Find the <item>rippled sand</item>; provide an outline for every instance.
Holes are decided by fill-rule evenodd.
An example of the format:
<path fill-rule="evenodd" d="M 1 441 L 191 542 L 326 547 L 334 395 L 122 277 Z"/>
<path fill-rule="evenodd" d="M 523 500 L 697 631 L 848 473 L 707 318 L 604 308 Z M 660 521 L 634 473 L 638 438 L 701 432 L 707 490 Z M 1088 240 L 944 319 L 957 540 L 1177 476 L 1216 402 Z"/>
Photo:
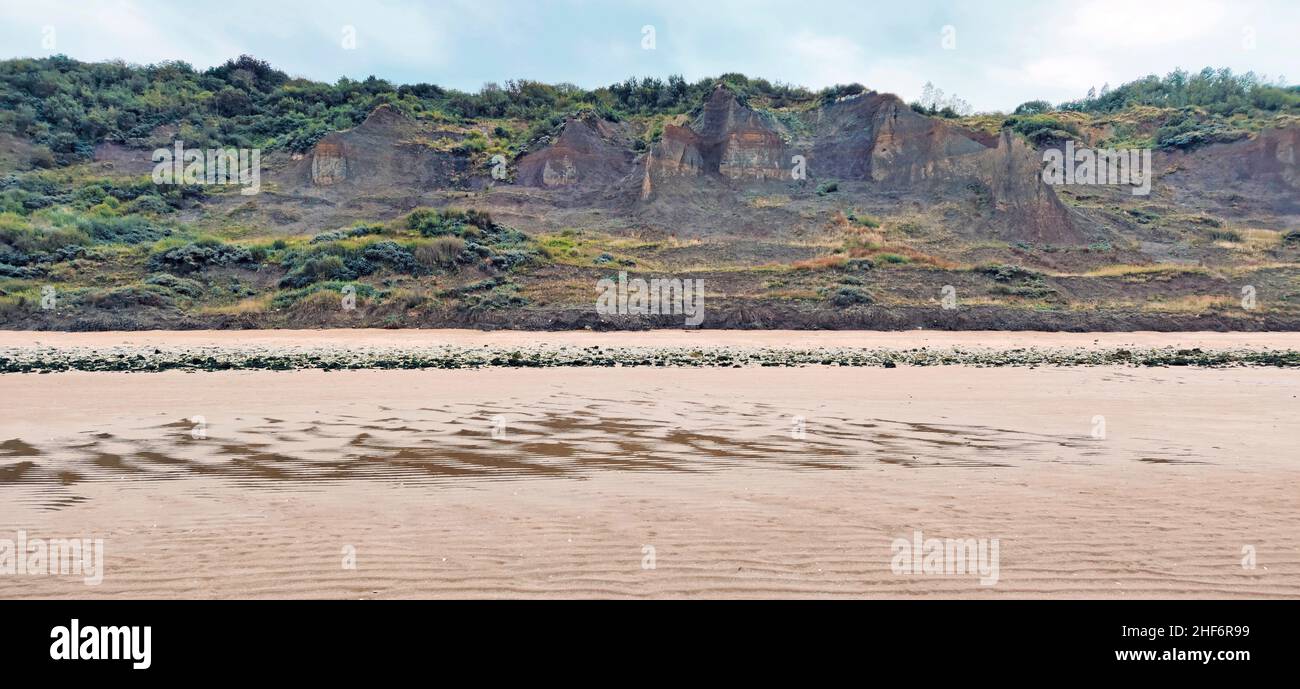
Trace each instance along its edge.
<path fill-rule="evenodd" d="M 106 572 L 101 586 L 87 586 L 76 576 L 0 576 L 0 596 L 276 597 L 733 596 L 1128 597 L 1132 596 L 1291 597 L 1300 595 L 1300 456 L 1294 448 L 1300 370 L 1090 368 L 978 369 L 952 368 L 561 369 L 538 370 L 32 374 L 0 376 L 0 539 L 22 528 L 33 537 L 104 537 Z M 1000 578 L 983 587 L 973 575 L 894 574 L 890 544 L 917 531 L 936 538 L 1000 539 Z M 1257 552 L 1254 570 L 1241 566 L 1247 545 Z M 355 548 L 356 569 L 342 565 Z"/>

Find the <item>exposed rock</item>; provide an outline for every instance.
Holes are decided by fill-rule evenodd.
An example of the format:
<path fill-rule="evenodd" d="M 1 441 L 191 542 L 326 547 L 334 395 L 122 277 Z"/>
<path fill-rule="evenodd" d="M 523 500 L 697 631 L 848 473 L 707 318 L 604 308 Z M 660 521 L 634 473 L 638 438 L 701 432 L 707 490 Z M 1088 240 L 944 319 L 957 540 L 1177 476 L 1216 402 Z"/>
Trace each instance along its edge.
<path fill-rule="evenodd" d="M 382 105 L 374 110 L 363 123 L 351 129 L 329 134 L 318 142 L 307 157 L 290 168 L 291 182 L 318 188 L 342 188 L 364 190 L 376 190 L 393 188 L 442 189 L 466 188 L 469 180 L 472 164 L 467 155 L 437 148 L 434 144 L 441 140 L 460 140 L 464 135 L 460 132 L 439 129 L 431 125 L 411 119 L 392 106 Z"/>
<path fill-rule="evenodd" d="M 785 144 L 776 124 L 768 117 L 743 105 L 729 89 L 719 83 L 705 103 L 699 116 L 688 126 L 665 125 L 662 135 L 648 159 L 647 172 L 650 176 L 689 176 L 716 175 L 735 180 L 775 180 L 789 177 L 789 169 L 786 165 Z"/>
<path fill-rule="evenodd" d="M 1179 203 L 1219 216 L 1240 217 L 1263 213 L 1272 216 L 1290 216 L 1289 227 L 1300 227 L 1300 173 L 1300 127 L 1289 127 L 1266 130 L 1246 140 L 1211 145 L 1191 153 L 1172 152 L 1157 155 L 1155 185 L 1170 189 Z"/>
<path fill-rule="evenodd" d="M 483 203 L 491 211 L 512 214 L 523 230 L 601 223 L 615 209 L 623 220 L 647 231 L 696 236 L 723 235 L 757 237 L 809 226 L 817 215 L 749 203 L 756 194 L 792 199 L 811 192 L 808 182 L 840 181 L 840 192 L 818 205 L 877 207 L 904 204 L 917 209 L 943 209 L 938 221 L 958 233 L 1033 244 L 1078 245 L 1097 241 L 1123 220 L 1099 219 L 1061 203 L 1056 189 L 1041 182 L 1042 154 L 1008 131 L 995 134 L 972 131 L 946 120 L 917 113 L 896 96 L 871 91 L 779 117 L 752 107 L 721 83 L 693 115 L 665 123 L 660 138 L 639 158 L 632 143 L 645 134 L 633 124 L 613 122 L 589 113 L 569 117 L 550 141 L 516 159 L 515 186 L 544 190 L 545 195 L 511 193 L 507 183 Z M 358 127 L 328 135 L 302 161 L 288 161 L 288 182 L 276 186 L 340 209 L 327 222 L 365 210 L 359 203 L 399 203 L 398 209 L 439 202 L 437 195 L 483 188 L 490 183 L 487 166 L 447 143 L 465 134 L 408 118 L 392 106 L 380 106 Z M 1156 152 L 1156 193 L 1171 193 L 1177 202 L 1214 216 L 1244 218 L 1300 215 L 1300 174 L 1297 169 L 1298 128 L 1267 130 L 1249 140 L 1210 146 L 1189 154 Z M 790 178 L 795 154 L 806 159 L 807 181 Z M 1129 190 L 1097 189 L 1093 196 Z"/>
<path fill-rule="evenodd" d="M 607 185 L 619 180 L 631 172 L 633 154 L 622 141 L 623 135 L 614 124 L 589 114 L 584 116 L 568 119 L 553 142 L 541 149 L 524 155 L 519 159 L 517 181 L 521 185 L 547 188 L 576 186 Z"/>
<path fill-rule="evenodd" d="M 336 134 L 331 134 L 332 140 L 319 142 L 312 152 L 311 167 L 311 175 L 313 184 L 324 186 L 336 184 L 345 180 L 347 176 L 347 164 L 341 137 Z"/>
<path fill-rule="evenodd" d="M 1013 135 L 1010 130 L 1004 130 L 995 149 L 987 149 L 976 156 L 979 162 L 977 173 L 981 181 L 990 191 L 996 217 L 993 222 L 993 229 L 1003 236 L 1023 241 L 1061 245 L 1086 243 L 1086 237 L 1077 225 L 1069 210 L 1060 200 L 1050 186 L 1041 181 L 1042 161 L 1038 152 Z"/>

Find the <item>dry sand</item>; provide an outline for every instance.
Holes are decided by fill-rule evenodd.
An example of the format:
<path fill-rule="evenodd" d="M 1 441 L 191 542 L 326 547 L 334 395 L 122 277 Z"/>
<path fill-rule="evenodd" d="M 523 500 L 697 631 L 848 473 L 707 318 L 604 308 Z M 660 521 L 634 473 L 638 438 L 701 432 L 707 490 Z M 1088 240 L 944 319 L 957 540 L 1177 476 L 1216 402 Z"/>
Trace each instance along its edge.
<path fill-rule="evenodd" d="M 25 374 L 0 377 L 0 536 L 103 538 L 106 550 L 104 583 L 88 587 L 76 576 L 0 576 L 0 597 L 1300 597 L 1300 457 L 1295 449 L 1300 370 L 1110 368 L 978 369 L 952 366 L 931 368 L 598 369 Z M 975 575 L 895 574 L 890 543 L 917 531 L 927 538 L 999 539 L 999 581 L 984 587 Z M 460 331 L 325 333 L 20 334 L 44 342 L 236 339 L 471 337 Z M 1294 335 L 1135 334 L 1054 336 L 1008 333 L 997 344 L 1061 337 L 1104 341 L 1292 346 Z M 851 339 L 847 333 L 726 333 L 709 339 L 767 343 L 784 338 Z M 474 333 L 472 338 L 577 341 L 611 334 Z M 925 333 L 931 341 L 977 343 L 973 333 Z M 793 417 L 805 417 L 806 438 L 792 438 Z M 1241 565 L 1247 546 L 1257 553 L 1254 570 Z M 900 341 L 912 333 L 855 334 Z M 194 438 L 195 416 L 203 417 L 206 438 Z M 348 548 L 355 548 L 356 569 L 343 567 Z M 654 569 L 645 568 L 646 545 L 654 547 Z M 685 334 L 636 334 L 670 341 Z M 1104 416 L 1105 439 L 1091 437 Z"/>

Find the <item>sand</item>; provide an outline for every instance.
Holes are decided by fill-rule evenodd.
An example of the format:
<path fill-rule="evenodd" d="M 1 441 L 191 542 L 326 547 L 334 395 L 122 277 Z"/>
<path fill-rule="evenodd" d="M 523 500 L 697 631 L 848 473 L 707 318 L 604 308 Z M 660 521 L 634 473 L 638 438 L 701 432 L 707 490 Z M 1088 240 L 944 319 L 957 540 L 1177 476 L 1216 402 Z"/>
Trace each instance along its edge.
<path fill-rule="evenodd" d="M 0 597 L 457 597 L 1297 597 L 1300 591 L 1300 458 L 1295 448 L 1300 371 L 1265 369 L 1016 368 L 603 369 L 9 374 L 0 379 L 0 536 L 104 538 L 106 573 L 97 587 L 69 575 L 0 575 Z M 45 342 L 284 338 L 560 338 L 578 343 L 605 333 L 328 332 L 1 334 L 0 346 L 27 336 Z M 998 581 L 984 586 L 977 572 L 929 573 L 897 569 L 894 541 L 927 538 L 998 540 Z M 1294 335 L 1143 334 L 1047 335 L 1008 333 L 998 343 L 1054 339 L 1292 347 Z M 853 338 L 848 333 L 724 333 L 729 342 Z M 932 340 L 976 342 L 972 333 L 925 333 Z M 857 337 L 899 341 L 912 334 L 858 333 Z M 651 333 L 637 335 L 668 340 L 699 334 Z"/>

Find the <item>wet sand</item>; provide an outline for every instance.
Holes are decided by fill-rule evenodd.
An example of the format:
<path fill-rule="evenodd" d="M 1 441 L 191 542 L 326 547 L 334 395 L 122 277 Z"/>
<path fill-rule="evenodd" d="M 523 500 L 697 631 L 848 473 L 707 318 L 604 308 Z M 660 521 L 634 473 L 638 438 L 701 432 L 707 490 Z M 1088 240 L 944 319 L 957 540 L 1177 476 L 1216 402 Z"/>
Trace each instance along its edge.
<path fill-rule="evenodd" d="M 1103 367 L 986 369 L 964 367 L 620 369 L 96 373 L 0 374 L 0 536 L 105 538 L 104 583 L 88 587 L 76 576 L 0 576 L 2 597 L 1297 597 L 1300 591 L 1300 455 L 1295 448 L 1300 370 Z M 895 573 L 890 543 L 918 531 L 928 538 L 999 539 L 999 582 L 984 587 L 973 574 Z M 1291 347 L 1293 334 L 1061 335 L 1086 340 Z M 316 333 L 26 334 L 45 343 L 70 339 L 141 342 L 140 338 L 315 338 Z M 387 338 L 462 337 L 461 331 L 325 333 L 325 337 Z M 792 337 L 850 337 L 844 333 L 727 333 L 737 342 Z M 612 334 L 473 333 L 484 338 L 610 338 Z M 925 336 L 974 342 L 975 333 L 932 333 Z M 1257 554 L 1254 569 L 1241 565 L 1247 546 Z M 1038 334 L 1007 333 L 1001 345 Z M 349 547 L 355 551 L 355 570 L 343 567 Z"/>

